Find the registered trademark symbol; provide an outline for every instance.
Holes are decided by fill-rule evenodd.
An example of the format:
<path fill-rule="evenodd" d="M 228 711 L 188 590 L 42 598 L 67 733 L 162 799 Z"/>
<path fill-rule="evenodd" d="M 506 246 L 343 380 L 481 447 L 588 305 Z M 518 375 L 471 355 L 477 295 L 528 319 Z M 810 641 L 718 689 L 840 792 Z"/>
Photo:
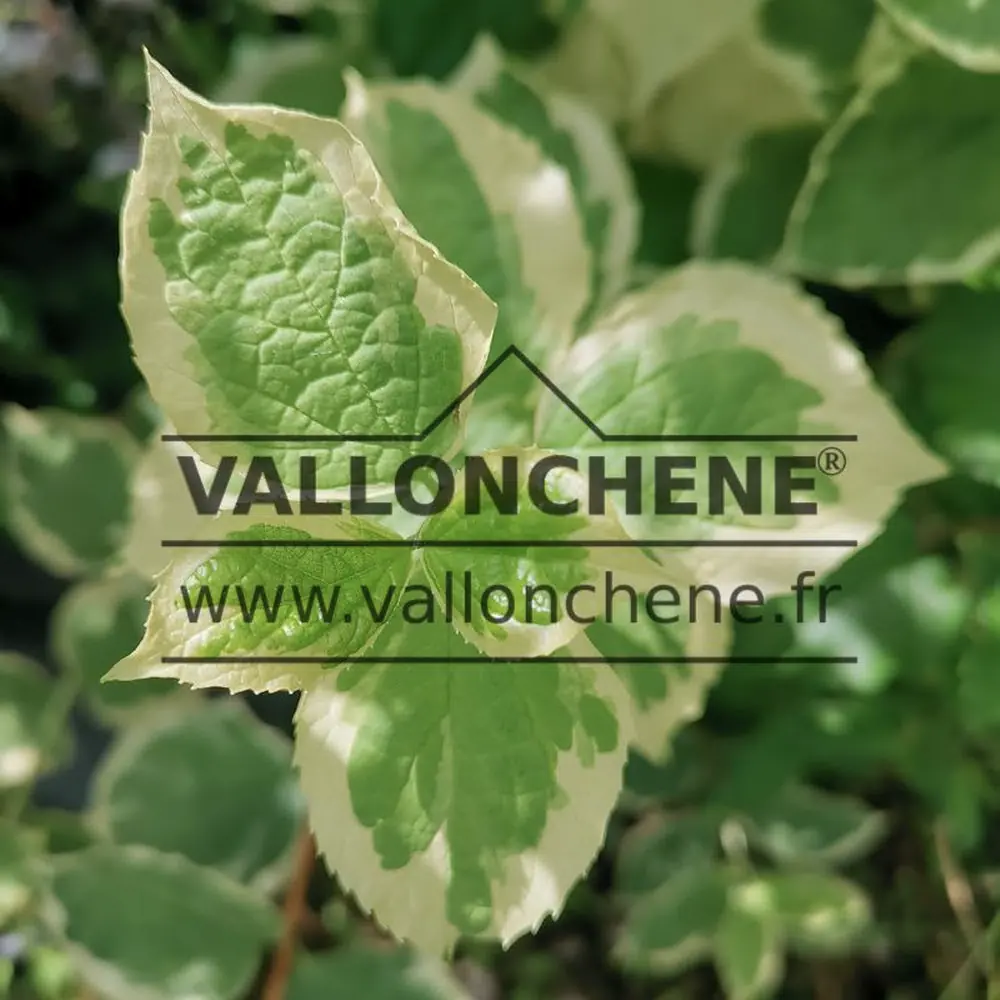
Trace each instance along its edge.
<path fill-rule="evenodd" d="M 830 446 L 820 451 L 817 456 L 817 466 L 820 471 L 829 476 L 837 476 L 843 472 L 847 464 L 847 457 L 842 449 Z"/>

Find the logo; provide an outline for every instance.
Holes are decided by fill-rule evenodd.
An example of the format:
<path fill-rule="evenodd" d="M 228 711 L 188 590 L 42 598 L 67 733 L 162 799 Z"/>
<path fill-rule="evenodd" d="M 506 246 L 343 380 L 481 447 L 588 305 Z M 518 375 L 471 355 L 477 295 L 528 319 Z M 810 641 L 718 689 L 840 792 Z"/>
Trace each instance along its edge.
<path fill-rule="evenodd" d="M 208 480 L 193 456 L 177 454 L 178 468 L 195 511 L 204 516 L 272 513 L 328 525 L 346 516 L 380 522 L 398 515 L 414 519 L 461 519 L 461 532 L 417 532 L 411 537 L 318 538 L 256 537 L 163 540 L 166 548 L 277 550 L 283 548 L 349 548 L 448 549 L 466 553 L 471 569 L 441 571 L 436 594 L 449 624 L 457 617 L 483 626 L 553 624 L 561 616 L 581 625 L 649 622 L 660 627 L 695 624 L 707 598 L 717 624 L 726 614 L 739 625 L 766 621 L 764 590 L 747 580 L 724 590 L 706 581 L 684 591 L 673 582 L 633 582 L 625 559 L 617 577 L 609 561 L 594 560 L 601 571 L 582 578 L 579 571 L 586 554 L 609 549 L 659 567 L 664 553 L 713 549 L 854 549 L 858 542 L 848 538 L 783 536 L 781 526 L 789 519 L 814 518 L 850 462 L 844 447 L 858 439 L 851 435 L 745 433 L 685 435 L 609 435 L 518 348 L 510 347 L 417 435 L 258 435 L 164 434 L 164 442 L 238 446 L 223 456 Z M 466 455 L 451 462 L 419 448 L 444 422 L 457 418 L 460 408 L 503 364 L 521 363 L 551 396 L 574 415 L 592 446 L 548 451 L 525 449 Z M 267 593 L 256 587 L 248 597 L 238 582 L 226 583 L 221 605 L 214 594 L 182 594 L 190 622 L 204 613 L 221 622 L 233 593 L 243 621 L 278 619 L 277 605 L 290 600 L 300 620 L 336 621 L 341 584 L 325 593 L 297 586 Z M 806 618 L 811 593 L 817 618 L 826 620 L 829 598 L 841 588 L 815 583 L 818 573 L 801 568 L 789 582 L 799 620 Z M 564 662 L 747 662 L 729 657 L 559 656 Z M 516 594 L 509 581 L 479 578 L 505 552 L 508 566 L 524 552 L 524 591 Z M 706 534 L 700 529 L 709 518 L 724 525 L 775 524 L 774 532 Z M 347 472 L 347 484 L 335 491 L 320 489 L 333 448 Z M 657 531 L 587 532 L 586 526 L 608 517 L 631 528 L 653 522 Z M 363 602 L 376 623 L 393 603 L 394 597 L 364 592 Z M 805 662 L 854 662 L 854 658 L 806 657 Z M 401 459 L 387 470 L 384 458 L 397 445 Z M 393 662 L 423 662 L 417 657 L 392 657 Z M 345 662 L 385 661 L 360 655 Z M 294 446 L 294 463 L 281 451 Z M 259 446 L 260 454 L 247 454 L 247 445 Z M 508 662 L 532 657 L 495 657 Z M 531 532 L 522 533 L 527 514 Z"/>

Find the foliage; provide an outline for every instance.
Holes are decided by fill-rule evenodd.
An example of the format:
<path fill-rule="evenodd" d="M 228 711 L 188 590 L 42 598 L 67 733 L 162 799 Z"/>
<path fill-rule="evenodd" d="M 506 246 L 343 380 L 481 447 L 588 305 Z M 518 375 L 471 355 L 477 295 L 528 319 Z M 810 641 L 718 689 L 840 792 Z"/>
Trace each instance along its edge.
<path fill-rule="evenodd" d="M 306 1000 L 346 997 L 679 998 L 984 997 L 999 987 L 992 949 L 1000 724 L 1000 416 L 993 317 L 1000 209 L 989 168 L 996 143 L 1000 6 L 991 0 L 957 9 L 919 0 L 705 0 L 514 0 L 227 0 L 207 15 L 183 2 L 54 6 L 41 0 L 0 7 L 0 200 L 0 582 L 0 994 L 20 1000 Z M 712 488 L 696 480 L 686 507 L 654 508 L 656 456 L 777 462 L 834 440 L 846 455 L 845 474 L 818 477 L 816 514 L 771 505 L 764 514 L 714 510 Z M 487 587 L 595 588 L 611 572 L 648 607 L 662 586 L 757 587 L 756 617 L 625 623 L 546 619 L 531 597 L 483 604 L 455 621 L 443 611 Z M 303 582 L 339 597 L 335 617 L 285 604 L 248 619 L 234 601 L 194 618 L 188 598 Z M 472 455 L 498 482 L 509 461 L 524 471 L 513 516 L 476 503 L 460 475 L 443 510 L 427 498 Z M 641 464 L 643 504 L 593 509 L 594 460 Z M 548 479 L 548 502 L 577 508 L 570 517 L 536 505 L 525 482 L 555 453 L 579 460 Z M 836 594 L 823 621 L 803 614 L 792 583 L 805 571 Z M 398 469 L 417 458 L 423 470 L 401 506 Z"/>

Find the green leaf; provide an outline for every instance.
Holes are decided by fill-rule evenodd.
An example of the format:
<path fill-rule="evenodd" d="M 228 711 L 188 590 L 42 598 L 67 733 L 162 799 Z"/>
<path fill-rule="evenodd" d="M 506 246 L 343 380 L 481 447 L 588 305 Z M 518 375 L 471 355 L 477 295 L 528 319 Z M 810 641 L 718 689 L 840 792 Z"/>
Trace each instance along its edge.
<path fill-rule="evenodd" d="M 54 764 L 69 749 L 65 732 L 52 733 L 51 714 L 57 689 L 53 681 L 37 663 L 19 654 L 0 652 L 0 790 L 28 784 L 45 768 Z"/>
<path fill-rule="evenodd" d="M 463 449 L 463 456 L 479 456 L 496 449 L 515 447 L 530 447 L 534 440 L 533 413 L 525 404 L 524 398 L 507 394 L 488 399 L 478 396 L 468 419 Z M 501 385 L 512 377 L 516 379 L 522 377 L 522 373 L 501 368 L 495 374 L 490 376 L 490 381 L 497 379 Z"/>
<path fill-rule="evenodd" d="M 481 30 L 496 35 L 503 46 L 512 51 L 534 52 L 551 42 L 552 27 L 545 15 L 546 0 L 478 0 L 468 3 L 451 0 L 374 0 L 374 39 L 379 50 L 385 53 L 398 76 L 425 76 L 443 78 L 453 71 Z"/>
<path fill-rule="evenodd" d="M 417 653 L 434 660 L 417 664 L 382 662 L 355 665 L 309 689 L 302 697 L 296 719 L 296 756 L 318 846 L 345 888 L 391 932 L 430 952 L 450 951 L 459 935 L 500 938 L 506 945 L 561 910 L 569 888 L 587 870 L 604 839 L 606 822 L 619 792 L 630 730 L 626 696 L 611 669 L 538 660 L 529 663 L 449 662 L 477 655 L 447 624 L 406 625 L 398 618 L 372 651 L 373 658 Z"/>
<path fill-rule="evenodd" d="M 299 954 L 288 985 L 287 1000 L 356 1000 L 360 997 L 370 1000 L 467 1000 L 467 995 L 440 962 L 425 955 L 414 955 L 403 949 L 389 951 L 356 948 L 319 955 Z"/>
<path fill-rule="evenodd" d="M 866 81 L 816 149 L 807 177 L 794 205 L 779 265 L 795 273 L 848 286 L 960 281 L 985 267 L 998 255 L 1000 202 L 990 165 L 1000 152 L 1000 132 L 994 111 L 1000 96 L 1000 76 L 968 72 L 926 51 L 909 59 L 889 60 Z M 858 190 L 880 190 L 878 199 L 857 199 Z M 921 127 L 912 127 L 917 115 Z"/>
<path fill-rule="evenodd" d="M 714 940 L 714 955 L 717 972 L 728 1000 L 763 1000 L 775 994 L 783 976 L 784 964 L 779 922 L 774 914 L 770 887 L 765 880 L 751 880 L 730 888 L 728 903 L 717 928 Z"/>
<path fill-rule="evenodd" d="M 38 1000 L 67 1000 L 80 991 L 80 984 L 73 970 L 73 962 L 69 955 L 60 948 L 54 948 L 48 945 L 36 945 L 26 956 L 27 969 L 25 978 L 37 996 Z"/>
<path fill-rule="evenodd" d="M 541 406 L 537 439 L 541 448 L 604 457 L 607 469 L 620 476 L 626 456 L 639 456 L 644 475 L 641 511 L 621 514 L 621 494 L 608 494 L 633 539 L 715 539 L 730 542 L 779 537 L 785 542 L 838 538 L 864 545 L 874 537 L 909 485 L 942 475 L 944 467 L 919 444 L 875 385 L 865 363 L 836 320 L 796 286 L 749 267 L 728 263 L 691 263 L 622 301 L 591 334 L 575 343 L 561 369 L 561 386 L 606 435 L 858 435 L 858 441 L 841 445 L 846 462 L 842 475 L 828 476 L 814 470 L 808 496 L 816 505 L 815 513 L 781 513 L 774 502 L 774 458 L 785 454 L 813 462 L 825 444 L 723 443 L 620 443 L 599 440 L 572 410 L 547 397 Z M 771 548 L 766 551 L 732 547 L 676 549 L 671 554 L 697 582 L 731 590 L 751 583 L 765 594 L 787 590 L 804 570 L 820 575 L 841 561 L 850 549 Z M 757 457 L 773 471 L 761 477 L 761 514 L 748 514 L 730 504 L 713 515 L 706 467 L 712 455 L 728 459 L 737 470 L 746 469 L 746 459 Z M 694 488 L 678 487 L 671 498 L 696 506 L 694 511 L 656 515 L 653 503 L 654 459 L 669 455 L 693 462 Z"/>
<path fill-rule="evenodd" d="M 633 129 L 629 147 L 648 156 L 676 159 L 698 170 L 713 168 L 740 142 L 759 131 L 822 122 L 827 114 L 821 97 L 822 83 L 802 60 L 792 60 L 771 49 L 752 24 L 731 35 L 664 89 Z"/>
<path fill-rule="evenodd" d="M 934 449 L 954 463 L 956 468 L 992 485 L 1000 485 L 1000 429 L 996 417 L 996 380 L 991 376 L 1000 363 L 1000 339 L 996 335 L 996 319 L 1000 293 L 955 288 L 946 290 L 932 312 L 905 335 L 893 363 L 892 378 L 896 399 L 914 427 Z"/>
<path fill-rule="evenodd" d="M 590 297 L 591 260 L 568 171 L 546 157 L 537 144 L 479 107 L 469 96 L 424 82 L 367 82 L 354 73 L 348 77 L 348 94 L 344 122 L 364 141 L 407 219 L 450 261 L 460 267 L 498 304 L 499 312 L 490 358 L 495 359 L 512 343 L 521 347 L 541 366 L 568 342 Z M 507 365 L 479 389 L 476 397 L 537 394 L 538 385 L 523 367 Z"/>
<path fill-rule="evenodd" d="M 899 29 L 892 19 L 878 10 L 855 63 L 852 83 L 858 88 L 866 88 L 880 76 L 891 74 L 908 60 L 917 55 L 924 49 Z"/>
<path fill-rule="evenodd" d="M 27 970 L 26 979 L 37 995 L 38 1000 L 68 1000 L 81 987 L 74 972 L 72 960 L 64 950 L 46 945 L 35 945 L 26 957 Z"/>
<path fill-rule="evenodd" d="M 44 846 L 43 838 L 34 832 L 0 819 L 0 930 L 5 929 L 24 912 L 37 892 L 40 883 L 39 864 Z"/>
<path fill-rule="evenodd" d="M 987 737 L 1000 730 L 1000 672 L 996 669 L 1000 661 L 1000 586 L 996 586 L 979 600 L 966 626 L 969 632 L 969 637 L 956 666 L 958 685 L 958 700 L 963 728 L 975 735 Z"/>
<path fill-rule="evenodd" d="M 776 690 L 783 700 L 789 698 L 788 690 L 791 685 L 787 681 L 783 684 L 774 684 L 761 700 L 771 709 L 754 727 L 730 743 L 730 749 L 721 762 L 708 796 L 709 805 L 714 811 L 729 815 L 751 813 L 756 805 L 779 793 L 784 785 L 796 779 L 808 765 L 814 753 L 818 726 L 813 712 L 807 712 L 798 700 L 789 702 L 796 707 L 794 711 L 775 712 L 772 707 L 777 699 Z M 735 666 L 724 675 L 719 694 L 724 699 L 728 682 L 738 687 L 741 673 L 745 674 L 743 683 L 752 687 L 764 687 L 759 678 L 764 670 Z M 744 694 L 743 703 L 762 711 Z"/>
<path fill-rule="evenodd" d="M 700 180 L 699 174 L 688 167 L 675 163 L 665 163 L 655 158 L 635 157 L 630 160 L 642 210 L 640 244 L 637 251 L 638 266 L 651 270 L 676 266 L 687 260 L 690 255 L 688 243 L 694 204 Z"/>
<path fill-rule="evenodd" d="M 234 44 L 228 73 L 213 95 L 215 101 L 225 104 L 263 103 L 317 115 L 334 117 L 339 113 L 346 91 L 341 73 L 347 63 L 347 51 L 342 47 L 318 37 L 273 35 L 266 38 L 239 36 Z"/>
<path fill-rule="evenodd" d="M 664 976 L 680 974 L 710 957 L 720 920 L 724 917 L 727 894 L 727 881 L 724 869 L 702 864 L 678 869 L 672 877 L 652 892 L 643 895 L 628 909 L 621 935 L 615 945 L 615 958 L 627 969 Z"/>
<path fill-rule="evenodd" d="M 715 741 L 703 730 L 689 727 L 680 730 L 670 744 L 670 756 L 663 762 L 652 761 L 640 752 L 630 754 L 625 773 L 625 787 L 626 797 L 620 805 L 626 814 L 634 809 L 641 814 L 652 805 L 678 807 L 702 797 L 714 777 L 716 764 Z"/>
<path fill-rule="evenodd" d="M 101 680 L 108 671 L 138 646 L 142 638 L 148 611 L 149 584 L 133 575 L 81 581 L 64 593 L 53 612 L 50 625 L 49 644 L 54 659 L 63 670 L 79 675 L 86 698 L 98 713 L 110 721 L 126 719 L 130 711 L 154 702 L 158 705 L 165 694 L 174 693 L 177 687 L 166 680 L 148 680 L 126 685 L 102 685 Z"/>
<path fill-rule="evenodd" d="M 199 513 L 178 464 L 181 457 L 194 464 L 201 482 L 207 484 L 212 482 L 216 471 L 181 444 L 163 442 L 157 436 L 147 445 L 135 466 L 130 482 L 131 510 L 121 546 L 113 565 L 114 569 L 151 580 L 166 566 L 164 540 L 193 538 L 206 534 L 209 518 Z M 238 490 L 244 479 L 238 466 L 234 471 L 227 493 Z M 159 435 L 173 432 L 173 428 L 163 425 L 156 428 Z"/>
<path fill-rule="evenodd" d="M 104 418 L 83 416 L 52 409 L 30 411 L 9 403 L 0 416 L 0 425 L 6 436 L 6 447 L 0 449 L 0 489 L 4 495 L 8 527 L 25 552 L 55 575 L 70 577 L 97 569 L 109 561 L 120 543 L 130 513 L 129 480 L 138 456 L 138 447 L 120 424 Z"/>
<path fill-rule="evenodd" d="M 201 868 L 178 855 L 164 855 L 146 848 L 103 845 L 55 859 L 46 918 L 51 930 L 68 944 L 79 974 L 94 991 L 110 1000 L 237 1000 L 250 987 L 265 948 L 279 933 L 277 914 L 265 900 L 211 869 Z"/>
<path fill-rule="evenodd" d="M 254 0 L 253 6 L 270 15 L 277 15 L 278 17 L 305 18 L 312 13 L 326 8 L 332 11 L 341 5 L 335 0 L 283 0 Z M 250 24 L 256 23 L 251 19 Z M 280 34 L 275 38 L 282 38 Z"/>
<path fill-rule="evenodd" d="M 920 44 L 933 48 L 949 59 L 968 70 L 987 73 L 1000 71 L 1000 4 L 995 0 L 967 0 L 963 3 L 951 3 L 946 0 L 877 0 L 880 5 L 908 35 Z"/>
<path fill-rule="evenodd" d="M 842 586 L 824 621 L 813 618 L 795 625 L 793 645 L 786 651 L 789 656 L 855 656 L 858 662 L 833 666 L 828 676 L 846 689 L 872 695 L 889 687 L 896 677 L 938 677 L 943 662 L 954 662 L 963 621 L 969 610 L 969 596 L 944 556 L 935 555 L 919 558 L 914 554 L 894 565 L 887 565 L 889 552 L 885 549 L 879 559 L 860 560 L 855 568 L 850 561 L 827 578 L 827 586 Z M 784 602 L 784 620 L 795 620 L 795 600 Z"/>
<path fill-rule="evenodd" d="M 491 37 L 481 36 L 451 82 L 458 91 L 472 95 L 481 107 L 537 143 L 546 157 L 567 170 L 592 256 L 591 273 L 592 298 L 584 312 L 583 321 L 624 291 L 639 233 L 638 205 L 632 179 L 614 133 L 591 107 L 568 95 L 540 91 L 512 66 Z"/>
<path fill-rule="evenodd" d="M 529 496 L 532 471 L 550 456 L 533 449 L 510 449 L 481 456 L 486 467 L 502 483 L 505 459 L 518 470 L 516 513 L 480 498 L 478 512 L 468 512 L 476 500 L 462 487 L 446 510 L 428 517 L 420 531 L 421 563 L 433 592 L 458 631 L 469 641 L 490 655 L 529 656 L 549 655 L 584 632 L 588 620 L 603 614 L 598 585 L 611 573 L 625 574 L 656 567 L 635 550 L 588 547 L 584 542 L 628 541 L 615 516 L 587 513 L 588 485 L 585 476 L 565 467 L 551 469 L 545 477 L 546 500 L 559 506 L 577 504 L 577 513 L 542 511 Z M 497 542 L 495 549 L 481 543 Z"/>
<path fill-rule="evenodd" d="M 971 592 L 978 597 L 990 597 L 1000 583 L 1000 539 L 994 531 L 977 531 L 978 525 L 960 525 L 955 538 L 957 553 L 961 563 L 963 581 Z M 995 512 L 1000 511 L 1000 490 L 981 489 L 979 501 L 982 505 L 982 516 L 989 518 Z M 972 491 L 970 510 L 975 512 L 978 505 L 975 498 L 976 491 Z M 943 495 L 938 498 L 938 504 L 945 499 Z M 963 485 L 959 479 L 954 485 Z M 992 621 L 991 615 L 985 620 Z"/>
<path fill-rule="evenodd" d="M 531 61 L 529 73 L 541 90 L 571 94 L 593 109 L 610 124 L 618 125 L 629 117 L 633 86 L 627 53 L 606 18 L 596 13 L 589 0 L 582 0 L 582 7 L 568 22 L 555 46 Z"/>
<path fill-rule="evenodd" d="M 705 812 L 696 811 L 668 816 L 654 812 L 628 830 L 621 843 L 616 860 L 615 890 L 623 895 L 641 897 L 673 881 L 686 872 L 713 866 L 719 852 L 719 826 L 715 819 Z"/>
<path fill-rule="evenodd" d="M 876 10 L 874 0 L 765 0 L 757 14 L 758 29 L 769 45 L 792 59 L 806 60 L 820 81 L 823 94 L 829 100 L 837 100 L 843 87 L 851 85 L 859 56 L 868 37 Z"/>
<path fill-rule="evenodd" d="M 546 7 L 547 14 L 561 26 L 571 22 L 576 17 L 586 8 L 587 0 L 547 0 Z"/>
<path fill-rule="evenodd" d="M 98 839 L 97 835 L 81 812 L 55 808 L 38 808 L 28 805 L 22 814 L 22 821 L 25 827 L 37 832 L 44 842 L 46 852 L 51 855 L 76 851 L 93 845 Z"/>
<path fill-rule="evenodd" d="M 751 813 L 746 822 L 747 832 L 752 843 L 765 852 L 779 865 L 840 865 L 853 863 L 866 855 L 882 838 L 886 831 L 885 817 L 857 800 L 805 786 L 792 785 Z"/>
<path fill-rule="evenodd" d="M 18 365 L 30 363 L 32 357 L 41 353 L 43 349 L 39 336 L 38 327 L 29 298 L 20 286 L 3 278 L 0 282 L 0 356 L 7 364 Z"/>
<path fill-rule="evenodd" d="M 809 956 L 843 954 L 856 944 L 872 922 L 871 906 L 865 893 L 853 883 L 836 875 L 818 872 L 779 872 L 766 877 L 773 905 L 789 945 Z"/>
<path fill-rule="evenodd" d="M 171 562 L 157 578 L 142 643 L 105 676 L 105 682 L 168 677 L 196 687 L 225 687 L 232 691 L 299 690 L 320 679 L 325 669 L 345 657 L 363 653 L 394 614 L 412 567 L 411 549 L 390 544 L 402 540 L 392 532 L 357 518 L 323 519 L 328 526 L 322 536 L 314 535 L 299 525 L 313 526 L 308 517 L 275 525 L 275 516 L 258 513 L 245 516 L 227 515 L 210 522 L 211 540 L 236 541 L 235 546 L 193 548 Z M 311 662 L 283 665 L 280 657 L 325 657 L 330 663 Z M 210 662 L 164 662 L 171 658 L 203 657 Z M 277 663 L 261 663 L 259 657 L 278 657 Z M 318 540 L 330 541 L 330 546 L 308 544 Z"/>
<path fill-rule="evenodd" d="M 677 731 L 701 716 L 709 692 L 722 670 L 718 663 L 615 663 L 614 668 L 632 696 L 636 730 L 633 746 L 653 762 L 661 762 L 670 752 L 670 745 Z M 599 621 L 588 627 L 586 635 L 595 652 L 612 658 L 641 657 L 723 657 L 729 652 L 730 634 L 726 621 L 717 625 L 703 601 L 706 612 L 693 622 L 683 619 L 672 625 L 657 624 L 647 613 L 640 613 L 635 620 Z M 639 596 L 639 606 L 648 607 L 649 591 Z"/>
<path fill-rule="evenodd" d="M 822 133 L 816 125 L 803 125 L 759 132 L 748 137 L 717 164 L 700 187 L 694 211 L 692 248 L 695 255 L 702 257 L 738 259 L 765 264 L 772 260 L 781 248 L 790 210 L 807 172 L 811 154 Z"/>
<path fill-rule="evenodd" d="M 136 440 L 145 444 L 149 442 L 162 423 L 162 412 L 150 395 L 146 384 L 141 382 L 132 388 L 118 408 L 117 415 L 122 424 Z"/>
<path fill-rule="evenodd" d="M 554 82 L 572 90 L 602 89 L 605 79 L 590 57 L 598 43 L 580 44 L 587 36 L 605 36 L 607 48 L 620 60 L 625 80 L 620 106 L 614 108 L 614 118 L 633 119 L 641 115 L 662 89 L 710 53 L 745 23 L 761 0 L 701 0 L 696 8 L 682 0 L 589 0 L 587 11 L 589 20 L 580 15 L 571 24 L 567 35 L 576 30 L 581 41 L 571 37 L 563 42 L 564 50 L 548 58 L 546 72 Z M 610 54 L 604 58 L 614 66 Z"/>
<path fill-rule="evenodd" d="M 449 456 L 458 449 L 466 405 L 421 437 L 483 368 L 496 309 L 479 289 L 416 234 L 399 213 L 363 147 L 340 123 L 264 106 L 218 107 L 190 92 L 149 59 L 151 121 L 123 208 L 122 303 L 137 363 L 167 419 L 180 433 L 376 435 L 403 438 L 395 441 L 333 441 L 318 456 L 315 486 L 324 491 L 347 488 L 349 457 L 367 458 L 372 481 L 381 482 L 414 450 Z M 282 444 L 197 443 L 196 452 L 211 465 L 224 455 L 271 456 L 286 486 L 300 485 L 300 450 Z"/>
<path fill-rule="evenodd" d="M 216 702 L 181 716 L 170 714 L 156 724 L 132 727 L 101 763 L 92 798 L 93 821 L 114 843 L 142 844 L 164 852 L 183 854 L 197 864 L 214 867 L 238 881 L 269 885 L 285 865 L 301 824 L 301 809 L 291 768 L 291 747 L 238 703 Z"/>

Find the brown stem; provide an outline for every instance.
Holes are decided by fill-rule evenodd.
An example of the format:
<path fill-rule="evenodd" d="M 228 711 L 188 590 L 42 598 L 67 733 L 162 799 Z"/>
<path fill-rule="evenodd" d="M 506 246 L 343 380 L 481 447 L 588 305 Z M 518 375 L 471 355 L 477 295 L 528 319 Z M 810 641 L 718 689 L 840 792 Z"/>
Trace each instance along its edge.
<path fill-rule="evenodd" d="M 299 933 L 308 914 L 307 894 L 316 856 L 315 845 L 311 833 L 306 828 L 300 836 L 293 875 L 284 900 L 283 909 L 283 931 L 282 936 L 273 954 L 261 995 L 261 1000 L 284 1000 L 293 965 Z"/>
<path fill-rule="evenodd" d="M 832 962 L 819 962 L 813 968 L 813 988 L 815 1000 L 842 1000 L 845 994 L 842 970 Z"/>
<path fill-rule="evenodd" d="M 948 901 L 970 953 L 970 959 L 988 977 L 992 971 L 990 961 L 982 954 L 985 941 L 985 931 L 980 921 L 972 888 L 967 877 L 954 856 L 949 839 L 942 823 L 937 822 L 933 829 L 934 846 Z"/>

